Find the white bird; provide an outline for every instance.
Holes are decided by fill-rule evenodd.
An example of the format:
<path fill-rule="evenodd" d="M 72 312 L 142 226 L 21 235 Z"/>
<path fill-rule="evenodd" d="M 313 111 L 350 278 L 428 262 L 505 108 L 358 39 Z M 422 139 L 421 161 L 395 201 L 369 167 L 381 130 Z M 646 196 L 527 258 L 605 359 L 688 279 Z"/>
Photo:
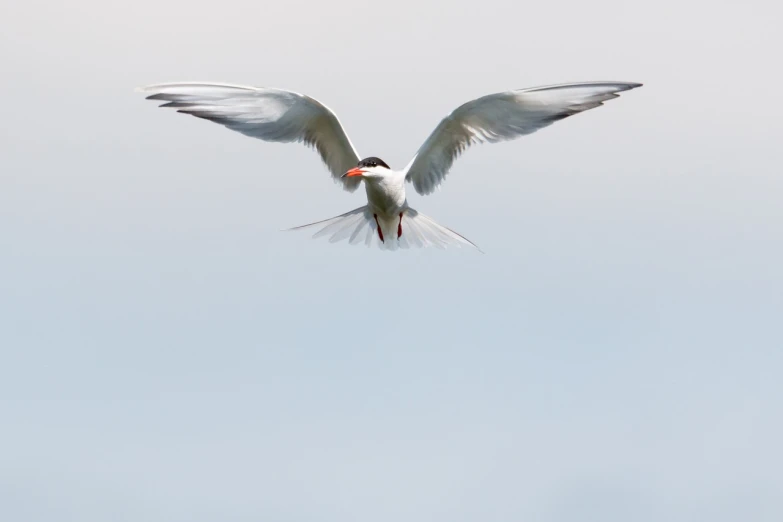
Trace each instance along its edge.
<path fill-rule="evenodd" d="M 139 90 L 150 94 L 147 99 L 166 101 L 162 106 L 218 123 L 248 136 L 274 142 L 302 142 L 318 152 L 337 183 L 351 193 L 364 181 L 368 204 L 330 219 L 294 228 L 320 227 L 313 237 L 328 236 L 332 242 L 348 239 L 351 244 L 363 242 L 369 246 L 374 242 L 382 249 L 434 246 L 439 247 L 469 245 L 478 248 L 471 241 L 411 208 L 406 201 L 405 182 L 411 182 L 417 193 L 424 195 L 432 193 L 444 179 L 456 158 L 471 145 L 477 143 L 507 141 L 536 131 L 566 117 L 600 106 L 606 101 L 618 97 L 617 93 L 639 87 L 639 83 L 615 82 L 589 82 L 555 85 L 507 91 L 478 98 L 463 104 L 442 120 L 403 170 L 393 170 L 377 156 L 361 159 L 333 111 L 311 97 L 286 90 L 212 83 L 172 83 L 148 86 Z"/>

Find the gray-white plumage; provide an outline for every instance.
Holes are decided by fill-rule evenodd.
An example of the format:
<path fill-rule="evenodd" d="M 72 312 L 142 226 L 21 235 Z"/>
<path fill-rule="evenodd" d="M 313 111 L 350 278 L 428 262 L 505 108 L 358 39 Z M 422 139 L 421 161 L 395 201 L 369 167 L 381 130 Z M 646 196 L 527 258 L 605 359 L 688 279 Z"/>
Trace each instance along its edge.
<path fill-rule="evenodd" d="M 618 97 L 617 93 L 639 87 L 640 83 L 606 82 L 591 82 L 556 85 L 508 91 L 485 96 L 466 103 L 456 109 L 440 123 L 427 139 L 406 168 L 406 180 L 411 182 L 417 192 L 424 195 L 429 194 L 443 181 L 456 158 L 472 144 L 484 142 L 492 143 L 514 139 L 534 132 L 564 118 L 601 105 L 605 101 Z"/>
<path fill-rule="evenodd" d="M 336 115 L 327 107 L 311 97 L 289 91 L 271 88 L 251 87 L 212 83 L 171 83 L 145 87 L 140 91 L 153 93 L 146 99 L 166 101 L 161 107 L 175 108 L 180 112 L 215 122 L 248 136 L 271 142 L 301 142 L 316 149 L 335 180 L 352 193 L 360 184 L 360 179 L 340 178 L 346 171 L 355 166 L 361 159 L 342 127 Z"/>
<path fill-rule="evenodd" d="M 588 82 L 565 84 L 508 91 L 482 97 L 463 104 L 442 120 L 403 170 L 395 171 L 378 158 L 372 157 L 362 160 L 333 112 L 327 107 L 311 97 L 286 90 L 210 83 L 174 83 L 149 86 L 141 89 L 150 99 L 165 101 L 163 106 L 212 121 L 249 136 L 273 142 L 301 142 L 316 149 L 336 181 L 349 191 L 354 191 L 361 181 L 365 181 L 368 205 L 331 219 L 296 228 L 321 226 L 315 236 L 328 235 L 332 241 L 347 239 L 352 243 L 363 242 L 370 245 L 375 237 L 382 250 L 420 246 L 476 245 L 409 207 L 405 195 L 405 181 L 411 182 L 418 193 L 428 195 L 445 179 L 455 159 L 472 144 L 510 140 L 533 132 L 574 114 L 597 107 L 624 91 L 639 87 L 639 83 L 617 82 Z"/>

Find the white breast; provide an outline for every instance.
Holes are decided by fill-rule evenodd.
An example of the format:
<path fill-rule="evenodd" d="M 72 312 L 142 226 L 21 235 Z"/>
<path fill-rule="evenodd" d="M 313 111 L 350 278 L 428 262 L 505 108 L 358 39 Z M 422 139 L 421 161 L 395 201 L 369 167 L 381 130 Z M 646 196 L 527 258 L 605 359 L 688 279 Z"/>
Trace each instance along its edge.
<path fill-rule="evenodd" d="M 401 210 L 407 206 L 404 185 L 405 181 L 404 174 L 395 172 L 392 175 L 381 178 L 365 179 L 366 191 L 369 205 L 374 211 L 387 217 L 397 216 Z"/>

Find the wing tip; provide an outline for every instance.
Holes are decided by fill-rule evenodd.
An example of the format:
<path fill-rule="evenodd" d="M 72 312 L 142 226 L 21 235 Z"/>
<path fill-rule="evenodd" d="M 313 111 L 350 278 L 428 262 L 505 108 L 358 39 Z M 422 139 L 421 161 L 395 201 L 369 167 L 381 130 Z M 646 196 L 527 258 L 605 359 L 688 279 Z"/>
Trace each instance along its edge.
<path fill-rule="evenodd" d="M 517 89 L 518 92 L 538 92 L 550 90 L 554 90 L 581 87 L 599 87 L 603 86 L 616 88 L 616 92 L 621 92 L 631 90 L 642 86 L 645 84 L 638 82 L 614 81 L 592 81 L 588 82 L 573 82 L 540 86 L 537 87 Z"/>
<path fill-rule="evenodd" d="M 621 92 L 630 90 L 641 87 L 645 84 L 638 82 L 622 82 L 620 83 L 626 87 L 617 92 Z"/>
<path fill-rule="evenodd" d="M 246 91 L 257 91 L 258 88 L 252 86 L 226 83 L 199 81 L 185 81 L 183 82 L 169 82 L 136 87 L 133 91 L 138 92 L 150 92 L 158 94 L 163 93 L 168 89 L 197 88 L 219 88 Z"/>

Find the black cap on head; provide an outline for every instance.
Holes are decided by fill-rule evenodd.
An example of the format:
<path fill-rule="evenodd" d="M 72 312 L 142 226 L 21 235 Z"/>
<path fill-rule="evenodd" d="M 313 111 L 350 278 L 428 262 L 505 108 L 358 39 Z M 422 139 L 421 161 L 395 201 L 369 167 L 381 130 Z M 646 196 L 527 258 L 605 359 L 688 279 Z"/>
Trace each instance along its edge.
<path fill-rule="evenodd" d="M 377 157 L 370 157 L 363 159 L 358 163 L 358 167 L 369 167 L 382 166 L 388 169 L 390 168 L 384 161 Z"/>

